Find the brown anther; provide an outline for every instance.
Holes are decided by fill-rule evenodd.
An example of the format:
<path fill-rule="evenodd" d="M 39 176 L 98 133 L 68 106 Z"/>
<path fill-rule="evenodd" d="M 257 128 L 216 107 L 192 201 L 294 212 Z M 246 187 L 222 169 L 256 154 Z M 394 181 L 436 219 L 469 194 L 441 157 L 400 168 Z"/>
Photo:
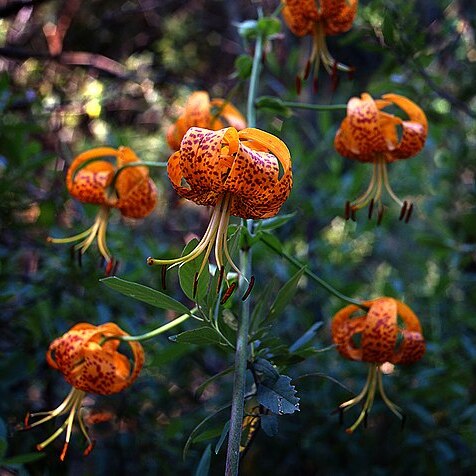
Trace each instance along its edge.
<path fill-rule="evenodd" d="M 193 299 L 195 299 L 197 291 L 198 286 L 198 282 L 199 274 L 197 271 L 194 276 L 193 287 L 193 294 L 192 292 Z"/>
<path fill-rule="evenodd" d="M 87 447 L 84 451 L 83 454 L 83 456 L 87 456 L 91 453 L 94 448 L 95 444 L 95 440 L 93 440 Z"/>
<path fill-rule="evenodd" d="M 340 79 L 338 75 L 337 63 L 335 60 L 332 69 L 331 78 L 332 88 L 332 92 L 335 92 L 338 86 L 339 82 Z"/>
<path fill-rule="evenodd" d="M 154 265 L 154 259 L 152 257 L 148 257 L 146 261 L 147 265 L 152 266 Z"/>
<path fill-rule="evenodd" d="M 306 64 L 305 71 L 304 69 L 303 79 L 306 80 L 307 80 L 310 74 L 311 68 L 311 62 L 308 60 Z"/>
<path fill-rule="evenodd" d="M 28 429 L 30 428 L 29 421 L 30 417 L 30 413 L 28 412 L 26 415 L 24 420 L 24 424 L 23 429 L 27 430 Z"/>
<path fill-rule="evenodd" d="M 413 203 L 410 203 L 410 204 L 407 211 L 405 219 L 405 223 L 408 223 L 411 217 L 413 209 Z"/>
<path fill-rule="evenodd" d="M 302 81 L 300 77 L 298 76 L 296 76 L 295 81 L 295 86 L 297 95 L 300 95 L 301 93 L 302 85 Z"/>
<path fill-rule="evenodd" d="M 318 77 L 314 77 L 313 80 L 313 93 L 316 94 L 318 93 L 319 87 L 318 81 Z"/>
<path fill-rule="evenodd" d="M 244 301 L 247 299 L 251 292 L 253 288 L 255 281 L 255 280 L 254 276 L 251 276 L 249 284 L 247 289 L 244 294 L 242 298 L 242 301 Z"/>
<path fill-rule="evenodd" d="M 68 448 L 69 444 L 70 443 L 66 442 L 63 447 L 62 454 L 61 452 L 60 458 L 59 456 L 60 461 L 64 461 Z"/>
<path fill-rule="evenodd" d="M 232 294 L 237 286 L 236 282 L 233 282 L 228 288 L 224 294 L 220 302 L 221 305 L 225 304 Z"/>
<path fill-rule="evenodd" d="M 404 201 L 403 203 L 399 217 L 400 222 L 404 217 L 406 215 L 407 209 L 407 201 Z"/>
<path fill-rule="evenodd" d="M 374 206 L 375 203 L 374 198 L 372 198 L 369 205 L 368 214 L 368 219 L 370 220 L 372 217 Z"/>
<path fill-rule="evenodd" d="M 165 290 L 166 290 L 166 277 L 167 267 L 166 265 L 162 265 L 161 270 L 161 281 L 162 289 Z"/>
<path fill-rule="evenodd" d="M 106 264 L 105 272 L 106 276 L 110 276 L 114 273 L 113 272 L 115 265 L 115 261 L 114 259 L 110 259 Z"/>
<path fill-rule="evenodd" d="M 351 206 L 350 201 L 346 201 L 345 206 L 345 217 L 344 215 L 345 220 L 349 220 L 351 215 Z"/>
<path fill-rule="evenodd" d="M 219 275 L 217 285 L 216 292 L 218 293 L 221 287 L 223 281 L 224 275 L 224 266 L 221 266 L 219 271 Z"/>
<path fill-rule="evenodd" d="M 384 208 L 383 205 L 380 205 L 378 211 L 377 221 L 377 225 L 380 225 L 382 221 L 384 212 Z"/>

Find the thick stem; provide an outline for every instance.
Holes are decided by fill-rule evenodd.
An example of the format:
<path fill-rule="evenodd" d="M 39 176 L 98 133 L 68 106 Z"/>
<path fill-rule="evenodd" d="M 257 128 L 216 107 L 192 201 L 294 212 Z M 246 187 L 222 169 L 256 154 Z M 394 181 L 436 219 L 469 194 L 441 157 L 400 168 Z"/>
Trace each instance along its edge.
<path fill-rule="evenodd" d="M 235 359 L 234 379 L 230 425 L 225 472 L 225 476 L 237 476 L 239 468 L 240 449 L 246 380 L 246 375 L 248 351 L 248 338 L 250 322 L 250 299 L 245 299 L 242 303 L 236 344 Z M 263 49 L 263 39 L 260 34 L 256 41 L 247 102 L 247 121 L 250 128 L 256 126 L 256 115 L 255 102 L 261 68 Z M 240 267 L 242 274 L 240 278 L 240 295 L 246 291 L 251 274 L 252 261 L 251 251 L 248 246 L 240 250 Z M 251 232 L 253 225 L 252 220 L 248 220 L 243 223 Z"/>

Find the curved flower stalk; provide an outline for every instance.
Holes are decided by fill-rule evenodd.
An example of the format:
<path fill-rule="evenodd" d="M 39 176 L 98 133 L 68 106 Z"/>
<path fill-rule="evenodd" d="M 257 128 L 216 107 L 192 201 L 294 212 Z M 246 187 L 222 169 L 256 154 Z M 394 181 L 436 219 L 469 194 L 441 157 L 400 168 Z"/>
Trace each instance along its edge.
<path fill-rule="evenodd" d="M 99 326 L 95 326 L 87 323 L 79 323 L 61 337 L 53 341 L 49 347 L 46 356 L 47 361 L 50 366 L 62 373 L 66 381 L 73 387 L 63 402 L 55 410 L 28 414 L 25 419 L 25 429 L 33 428 L 59 416 L 67 415 L 66 420 L 52 435 L 37 446 L 38 451 L 42 450 L 52 442 L 66 430 L 66 437 L 65 442 L 60 458 L 63 462 L 66 455 L 75 417 L 88 445 L 83 455 L 88 455 L 93 448 L 93 443 L 88 434 L 84 419 L 84 410 L 82 403 L 87 392 L 102 395 L 108 395 L 120 392 L 132 384 L 136 379 L 144 363 L 144 350 L 139 342 L 128 342 L 132 353 L 132 364 L 126 356 L 119 351 L 120 339 L 112 339 L 113 336 L 129 336 L 126 332 L 113 323 L 107 323 Z M 32 424 L 29 420 L 40 418 Z"/>
<path fill-rule="evenodd" d="M 389 399 L 384 390 L 382 379 L 382 367 L 384 363 L 399 364 L 411 364 L 421 359 L 425 351 L 425 343 L 419 321 L 417 317 L 410 308 L 400 301 L 384 297 L 363 303 L 369 307 L 367 314 L 359 315 L 360 308 L 352 304 L 342 309 L 333 317 L 331 325 L 332 338 L 337 347 L 338 352 L 347 359 L 369 363 L 369 371 L 366 383 L 362 391 L 354 398 L 340 405 L 339 409 L 344 412 L 363 401 L 363 409 L 354 424 L 345 431 L 351 433 L 365 420 L 372 407 L 377 386 L 384 401 L 390 410 L 398 417 L 403 420 L 401 409 Z M 356 344 L 360 337 L 360 345 Z"/>
<path fill-rule="evenodd" d="M 373 164 L 373 175 L 367 190 L 353 202 L 346 205 L 346 218 L 354 219 L 354 215 L 357 210 L 369 205 L 369 219 L 371 218 L 374 207 L 378 208 L 378 224 L 383 216 L 382 192 L 384 187 L 390 196 L 401 208 L 400 220 L 409 221 L 413 208 L 412 204 L 405 201 L 401 201 L 391 188 L 388 177 L 387 164 L 398 160 L 407 159 L 417 154 L 423 147 L 427 138 L 428 124 L 425 114 L 415 103 L 403 96 L 395 94 L 384 94 L 381 99 L 375 100 L 367 93 L 363 93 L 360 98 L 354 97 L 349 100 L 347 107 L 347 115 L 336 134 L 334 144 L 338 153 L 345 157 L 363 162 L 369 162 Z M 392 105 L 397 106 L 409 117 L 407 121 L 381 110 Z"/>
<path fill-rule="evenodd" d="M 260 130 L 251 128 L 238 131 L 232 126 L 218 131 L 212 131 L 200 128 L 190 128 L 184 137 L 180 149 L 170 157 L 168 164 L 168 174 L 174 188 L 180 196 L 201 205 L 214 207 L 209 225 L 203 237 L 193 251 L 186 255 L 175 259 L 158 259 L 148 258 L 148 264 L 172 266 L 184 264 L 204 254 L 198 276 L 203 270 L 214 247 L 217 268 L 222 274 L 226 260 L 236 272 L 241 273 L 233 261 L 227 245 L 227 232 L 230 216 L 235 216 L 247 219 L 259 219 L 271 217 L 277 214 L 290 192 L 292 185 L 292 177 L 290 153 L 285 144 L 275 136 Z"/>
<path fill-rule="evenodd" d="M 141 161 L 129 147 L 120 147 L 116 149 L 106 147 L 99 147 L 82 153 L 75 158 L 68 170 L 66 180 L 67 188 L 71 196 L 84 203 L 99 205 L 99 210 L 93 225 L 82 233 L 66 238 L 48 238 L 49 242 L 57 244 L 80 242 L 73 247 L 83 255 L 97 237 L 98 249 L 106 262 L 106 268 L 108 272 L 112 269 L 113 259 L 106 242 L 106 233 L 109 216 L 112 208 L 117 208 L 124 217 L 135 218 L 142 218 L 151 213 L 157 202 L 157 190 L 153 181 L 149 177 L 148 166 L 127 166 Z M 114 164 L 104 158 L 112 156 L 115 160 Z"/>
<path fill-rule="evenodd" d="M 210 99 L 209 94 L 204 91 L 196 91 L 191 94 L 187 100 L 183 112 L 175 122 L 169 128 L 167 132 L 167 142 L 172 150 L 177 151 L 185 134 L 190 127 L 198 127 L 213 130 L 218 130 L 227 126 L 231 126 L 238 130 L 246 128 L 246 121 L 242 114 L 227 100 L 219 98 Z"/>
<path fill-rule="evenodd" d="M 340 34 L 348 31 L 352 26 L 358 8 L 358 0 L 280 0 L 284 6 L 282 13 L 285 22 L 293 33 L 300 37 L 310 35 L 313 39 L 312 49 L 302 79 L 307 79 L 313 66 L 316 79 L 321 61 L 328 74 L 332 75 L 336 86 L 336 71 L 352 72 L 353 68 L 336 61 L 329 52 L 326 42 L 326 36 Z M 298 78 L 298 93 L 300 88 L 300 78 Z"/>

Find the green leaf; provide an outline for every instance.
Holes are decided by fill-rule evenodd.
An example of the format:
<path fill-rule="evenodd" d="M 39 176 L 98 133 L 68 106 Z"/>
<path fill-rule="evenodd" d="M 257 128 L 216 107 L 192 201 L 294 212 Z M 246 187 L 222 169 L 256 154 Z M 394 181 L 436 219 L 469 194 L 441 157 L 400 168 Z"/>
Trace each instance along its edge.
<path fill-rule="evenodd" d="M 183 314 L 189 313 L 189 309 L 184 305 L 178 301 L 158 291 L 146 286 L 115 277 L 100 278 L 100 281 L 109 287 L 125 295 L 162 309 L 173 310 Z"/>
<path fill-rule="evenodd" d="M 211 457 L 211 445 L 208 445 L 205 449 L 203 453 L 196 471 L 194 474 L 196 476 L 208 476 L 210 467 Z"/>
<path fill-rule="evenodd" d="M 195 391 L 195 396 L 198 400 L 208 385 L 215 381 L 217 379 L 233 371 L 234 367 L 235 366 L 230 366 L 224 370 L 214 375 L 203 382 Z"/>
<path fill-rule="evenodd" d="M 323 325 L 323 321 L 318 321 L 313 324 L 305 333 L 290 346 L 289 351 L 294 352 L 301 348 L 311 340 L 313 339 L 318 329 L 320 329 Z"/>
<path fill-rule="evenodd" d="M 219 334 L 211 327 L 204 326 L 183 332 L 174 336 L 169 337 L 169 340 L 180 343 L 194 344 L 198 345 L 221 344 L 222 340 Z"/>
<path fill-rule="evenodd" d="M 230 426 L 230 420 L 228 420 L 225 424 L 222 431 L 220 438 L 217 443 L 215 447 L 215 454 L 218 454 L 229 432 Z"/>
<path fill-rule="evenodd" d="M 296 214 L 295 212 L 288 214 L 282 215 L 278 215 L 274 217 L 266 219 L 261 220 L 258 224 L 256 230 L 257 232 L 262 230 L 263 231 L 268 231 L 276 229 L 282 226 L 292 219 Z"/>
<path fill-rule="evenodd" d="M 299 398 L 295 396 L 296 392 L 295 387 L 291 383 L 291 378 L 280 374 L 276 380 L 266 379 L 258 384 L 257 393 L 257 398 L 260 404 L 267 408 L 274 413 L 279 414 L 290 414 L 299 411 Z"/>
<path fill-rule="evenodd" d="M 292 276 L 284 285 L 279 291 L 274 302 L 273 303 L 270 308 L 268 316 L 269 319 L 273 319 L 283 311 L 286 306 L 290 303 L 294 296 L 297 290 L 297 286 L 306 268 L 302 268 Z"/>
<path fill-rule="evenodd" d="M 268 96 L 262 96 L 256 99 L 255 104 L 258 109 L 266 109 L 282 115 L 285 117 L 291 117 L 293 113 L 291 109 L 285 105 L 281 99 L 276 97 Z"/>
<path fill-rule="evenodd" d="M 195 296 L 194 295 L 194 289 L 195 277 L 199 271 L 202 264 L 203 255 L 201 255 L 195 259 L 180 266 L 178 272 L 180 285 L 184 293 L 190 300 L 197 301 L 201 299 L 206 295 L 208 286 L 209 276 L 207 263 L 205 268 L 198 280 Z M 198 244 L 198 239 L 192 239 L 185 247 L 182 253 L 183 256 L 191 252 Z"/>
<path fill-rule="evenodd" d="M 219 413 L 231 407 L 231 402 L 219 408 L 210 414 L 201 421 L 194 429 L 189 436 L 184 447 L 183 453 L 183 457 L 185 460 L 188 450 L 193 442 L 195 437 L 206 423 L 214 417 Z"/>
<path fill-rule="evenodd" d="M 274 17 L 263 17 L 258 20 L 257 24 L 257 28 L 264 37 L 269 37 L 276 34 L 280 32 L 281 28 L 281 24 L 280 20 Z"/>
<path fill-rule="evenodd" d="M 240 79 L 244 80 L 249 79 L 251 75 L 253 59 L 249 55 L 243 54 L 236 58 L 234 65 L 237 74 Z"/>

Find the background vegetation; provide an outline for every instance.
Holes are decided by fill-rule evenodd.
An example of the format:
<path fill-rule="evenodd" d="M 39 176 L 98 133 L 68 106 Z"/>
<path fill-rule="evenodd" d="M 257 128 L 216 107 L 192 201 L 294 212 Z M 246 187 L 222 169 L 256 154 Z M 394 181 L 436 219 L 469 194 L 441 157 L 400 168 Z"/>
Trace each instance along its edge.
<path fill-rule="evenodd" d="M 88 458 L 81 457 L 82 439 L 75 440 L 64 464 L 57 460 L 61 441 L 46 450 L 44 458 L 23 464 L 20 456 L 31 452 L 55 427 L 17 431 L 27 410 L 54 409 L 68 390 L 61 376 L 48 367 L 43 356 L 50 342 L 79 321 L 101 323 L 112 320 L 132 334 L 155 328 L 173 316 L 118 294 L 97 281 L 104 275 L 96 249 L 86 254 L 80 267 L 66 247 L 47 245 L 46 236 L 65 236 L 86 228 L 96 211 L 69 198 L 64 185 L 65 170 L 76 153 L 102 144 L 131 146 L 143 160 L 165 161 L 170 153 L 163 137 L 190 91 L 204 88 L 215 97 L 225 97 L 236 84 L 234 101 L 244 112 L 247 84 L 236 75 L 234 63 L 238 55 L 252 53 L 253 44 L 240 38 L 236 24 L 255 17 L 257 5 L 270 14 L 279 1 L 161 0 L 25 0 L 0 2 L 0 300 L 0 370 L 2 394 L 0 401 L 0 456 L 5 458 L 0 474 L 130 474 L 192 475 L 208 443 L 214 448 L 228 416 L 225 410 L 209 421 L 183 459 L 183 447 L 197 423 L 231 400 L 231 373 L 212 382 L 200 396 L 195 391 L 205 380 L 233 364 L 233 356 L 214 347 L 172 343 L 164 335 L 146 344 L 146 367 L 132 389 L 109 398 L 90 396 L 87 404 L 114 413 L 111 421 L 93 426 L 96 448 Z M 272 439 L 260 430 L 242 463 L 243 474 L 376 474 L 474 474 L 476 463 L 476 292 L 475 159 L 476 74 L 475 13 L 470 1 L 374 0 L 362 2 L 352 32 L 329 40 L 330 49 L 339 60 L 357 67 L 353 81 L 343 76 L 335 92 L 329 78 L 321 70 L 317 95 L 308 84 L 297 98 L 293 80 L 302 67 L 308 43 L 293 37 L 285 27 L 268 46 L 259 94 L 322 104 L 346 103 L 349 98 L 368 90 L 374 98 L 390 91 L 410 97 L 426 111 L 430 126 L 426 148 L 415 158 L 391 166 L 390 179 L 396 190 L 417 204 L 410 224 L 399 223 L 397 210 L 387 212 L 380 227 L 360 214 L 356 222 L 343 220 L 343 204 L 363 190 L 371 171 L 366 165 L 344 159 L 333 150 L 333 138 L 345 111 L 324 112 L 259 110 L 258 126 L 281 137 L 292 151 L 295 186 L 281 213 L 295 213 L 289 221 L 274 231 L 286 251 L 348 295 L 365 299 L 387 294 L 405 300 L 420 317 L 428 345 L 424 360 L 413 366 L 399 368 L 385 380 L 388 392 L 408 415 L 404 429 L 378 399 L 366 427 L 349 436 L 331 412 L 351 394 L 322 375 L 337 379 L 355 393 L 362 387 L 367 370 L 362 363 L 343 361 L 334 349 L 317 353 L 298 363 L 284 362 L 300 396 L 300 412 L 279 418 L 279 433 Z M 109 244 L 120 261 L 118 276 L 160 289 L 160 271 L 145 266 L 146 256 L 174 256 L 192 235 L 202 236 L 208 213 L 178 199 L 169 184 L 164 170 L 151 172 L 160 190 L 160 203 L 152 216 L 139 222 L 114 218 L 109 228 Z M 330 346 L 329 318 L 344 304 L 303 277 L 292 301 L 272 324 L 265 344 L 290 346 L 317 322 L 323 322 L 311 342 L 315 351 Z M 297 270 L 258 243 L 253 254 L 258 286 L 251 296 L 254 307 L 268 286 L 271 297 Z M 224 449 L 212 457 L 211 474 L 223 474 Z M 175 281 L 170 275 L 168 293 L 189 305 Z M 54 25 L 65 25 L 64 34 L 52 35 Z"/>

